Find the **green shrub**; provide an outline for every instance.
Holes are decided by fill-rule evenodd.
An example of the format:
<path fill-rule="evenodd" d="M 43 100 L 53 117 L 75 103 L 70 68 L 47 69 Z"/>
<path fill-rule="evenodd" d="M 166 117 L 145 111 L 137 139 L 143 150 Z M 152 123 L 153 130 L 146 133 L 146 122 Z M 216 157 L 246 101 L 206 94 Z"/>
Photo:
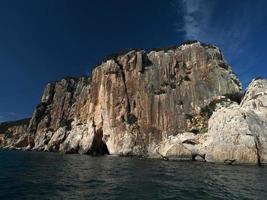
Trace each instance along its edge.
<path fill-rule="evenodd" d="M 187 75 L 182 79 L 185 81 L 191 81 L 190 77 Z"/>
<path fill-rule="evenodd" d="M 84 83 L 86 86 L 90 85 L 91 81 L 91 77 L 87 76 L 85 77 L 84 78 Z"/>
<path fill-rule="evenodd" d="M 61 119 L 60 126 L 62 127 L 66 127 L 67 130 L 71 130 L 71 125 L 72 121 L 75 121 L 72 119 L 63 119 L 62 121 Z"/>
<path fill-rule="evenodd" d="M 193 115 L 189 114 L 185 114 L 185 118 L 191 120 L 193 119 Z"/>
<path fill-rule="evenodd" d="M 142 54 L 142 63 L 144 67 L 147 67 L 152 65 L 153 64 L 149 58 L 148 58 L 147 54 L 143 53 L 145 54 Z"/>
<path fill-rule="evenodd" d="M 197 129 L 192 129 L 189 131 L 195 134 L 199 134 L 201 132 Z"/>
<path fill-rule="evenodd" d="M 259 76 L 258 76 L 254 79 L 256 80 L 260 80 L 265 79 L 263 77 Z"/>
<path fill-rule="evenodd" d="M 178 45 L 172 45 L 174 46 L 170 46 L 158 48 L 152 48 L 151 51 L 157 51 L 155 52 L 162 51 L 167 52 L 167 51 L 176 49 L 180 46 Z"/>
<path fill-rule="evenodd" d="M 164 91 L 166 90 L 164 90 L 160 88 L 161 89 L 158 89 L 154 90 L 154 95 L 159 95 L 167 93 Z"/>
<path fill-rule="evenodd" d="M 229 66 L 225 63 L 220 63 L 219 66 L 220 67 L 227 70 L 229 69 Z"/>
<path fill-rule="evenodd" d="M 209 48 L 216 49 L 216 47 L 214 45 L 205 43 L 201 43 L 202 46 L 206 48 Z"/>
<path fill-rule="evenodd" d="M 132 124 L 136 123 L 138 119 L 137 118 L 134 114 L 130 113 L 129 112 L 126 116 L 126 120 L 124 116 L 122 116 L 122 121 L 127 123 L 128 124 Z"/>
<path fill-rule="evenodd" d="M 4 138 L 7 139 L 14 137 L 12 136 L 14 135 L 10 132 L 6 132 Z"/>
<path fill-rule="evenodd" d="M 171 83 L 170 86 L 172 89 L 176 89 L 176 84 L 175 83 Z"/>
<path fill-rule="evenodd" d="M 240 104 L 244 96 L 244 94 L 240 92 L 236 92 L 236 93 L 225 94 L 222 96 L 226 96 L 225 97 L 230 99 L 230 100 L 238 103 L 239 104 Z"/>
<path fill-rule="evenodd" d="M 213 113 L 215 109 L 217 104 L 222 102 L 226 100 L 224 99 L 217 99 L 213 100 L 207 105 L 202 108 L 201 109 L 201 114 L 203 117 L 210 118 Z"/>
<path fill-rule="evenodd" d="M 181 45 L 186 45 L 193 44 L 199 42 L 196 40 L 187 40 L 183 42 L 182 41 Z"/>
<path fill-rule="evenodd" d="M 213 100 L 207 105 L 202 108 L 201 109 L 201 115 L 205 117 L 210 118 L 213 113 L 215 109 L 217 104 L 222 102 L 226 100 L 224 98 L 222 99 L 217 99 Z M 241 102 L 244 95 L 244 94 L 240 92 L 236 92 L 236 93 L 225 94 L 222 96 L 226 96 L 225 97 L 230 99 L 230 100 L 238 103 L 239 105 L 240 103 Z"/>

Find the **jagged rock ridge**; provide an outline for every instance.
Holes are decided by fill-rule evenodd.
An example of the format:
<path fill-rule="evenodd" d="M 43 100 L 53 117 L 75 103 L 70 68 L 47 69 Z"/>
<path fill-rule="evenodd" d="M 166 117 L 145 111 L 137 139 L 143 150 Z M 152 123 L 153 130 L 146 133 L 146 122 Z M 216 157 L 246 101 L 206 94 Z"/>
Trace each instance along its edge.
<path fill-rule="evenodd" d="M 49 83 L 46 87 L 40 103 L 35 110 L 29 123 L 20 134 L 20 140 L 25 142 L 24 148 L 37 150 L 58 151 L 67 153 L 100 154 L 108 153 L 112 154 L 170 158 L 204 158 L 205 153 L 196 151 L 192 154 L 192 147 L 200 144 L 199 140 L 204 140 L 203 137 L 208 130 L 208 121 L 212 113 L 220 99 L 225 99 L 224 103 L 227 107 L 232 101 L 228 99 L 239 100 L 242 93 L 242 88 L 240 83 L 225 60 L 221 52 L 217 47 L 210 45 L 204 45 L 199 42 L 194 42 L 171 49 L 147 52 L 140 50 L 135 50 L 107 59 L 94 69 L 91 77 L 73 78 L 69 77 L 55 82 Z M 15 141 L 1 146 L 18 148 Z"/>

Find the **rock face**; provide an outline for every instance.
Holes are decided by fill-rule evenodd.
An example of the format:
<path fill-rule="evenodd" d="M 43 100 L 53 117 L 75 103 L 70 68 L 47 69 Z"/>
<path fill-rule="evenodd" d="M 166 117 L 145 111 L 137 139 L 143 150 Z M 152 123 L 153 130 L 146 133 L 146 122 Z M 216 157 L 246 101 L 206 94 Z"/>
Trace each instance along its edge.
<path fill-rule="evenodd" d="M 32 141 L 29 141 L 29 139 L 27 129 L 30 119 L 24 119 L 22 120 L 11 122 L 0 123 L 0 147 L 4 147 L 8 148 L 12 147 L 13 148 L 29 146 L 27 145 Z"/>
<path fill-rule="evenodd" d="M 96 130 L 101 130 L 110 154 L 139 155 L 157 156 L 155 148 L 164 138 L 173 135 L 187 131 L 191 131 L 196 123 L 200 121 L 200 125 L 193 131 L 202 132 L 205 128 L 205 119 L 194 120 L 200 113 L 202 108 L 211 102 L 215 96 L 238 93 L 242 90 L 240 84 L 225 61 L 219 49 L 215 47 L 208 47 L 198 43 L 187 45 L 183 45 L 178 48 L 166 51 L 153 51 L 147 54 L 143 51 L 131 51 L 126 54 L 107 61 L 103 63 L 93 71 L 92 81 L 91 85 L 92 89 L 89 111 L 89 117 L 95 125 Z"/>
<path fill-rule="evenodd" d="M 206 142 L 207 147 L 206 160 L 212 162 L 227 162 L 229 161 L 237 163 L 262 164 L 267 164 L 267 80 L 263 80 L 255 80 L 250 84 L 246 93 L 240 105 L 234 104 L 229 107 L 218 109 L 212 116 L 209 121 L 209 125 L 208 138 Z"/>
<path fill-rule="evenodd" d="M 221 52 L 217 47 L 196 42 L 192 42 L 172 48 L 147 52 L 140 50 L 133 50 L 120 55 L 109 57 L 93 70 L 92 77 L 73 78 L 69 77 L 48 84 L 45 89 L 40 103 L 36 108 L 28 124 L 23 128 L 23 132 L 8 142 L 5 133 L 2 136 L 2 146 L 16 146 L 18 141 L 22 141 L 18 147 L 42 151 L 58 151 L 66 153 L 130 155 L 169 159 L 192 159 L 215 162 L 223 162 L 227 160 L 234 160 L 241 163 L 250 163 L 265 162 L 264 151 L 264 133 L 260 131 L 263 122 L 266 117 L 264 94 L 265 85 L 260 85 L 259 81 L 253 82 L 240 105 L 233 104 L 233 100 L 239 101 L 242 93 L 242 88 L 240 83 L 225 60 Z M 234 131 L 239 130 L 237 121 L 242 123 L 243 133 Z M 246 119 L 244 119 L 242 109 L 246 109 Z M 212 115 L 214 109 L 218 110 Z M 263 92 L 262 97 L 258 94 Z M 227 149 L 230 144 L 231 150 Z M 258 130 L 256 134 L 253 129 Z M 253 123 L 254 119 L 258 123 Z"/>

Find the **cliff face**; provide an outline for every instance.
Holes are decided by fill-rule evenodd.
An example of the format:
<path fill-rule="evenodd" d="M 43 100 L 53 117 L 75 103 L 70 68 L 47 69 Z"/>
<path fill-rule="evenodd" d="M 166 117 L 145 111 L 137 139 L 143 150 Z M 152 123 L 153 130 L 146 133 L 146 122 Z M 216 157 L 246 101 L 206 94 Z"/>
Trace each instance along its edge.
<path fill-rule="evenodd" d="M 206 160 L 213 162 L 222 162 L 229 161 L 237 163 L 262 164 L 267 164 L 267 80 L 259 79 L 253 81 L 249 86 L 247 91 L 240 105 L 234 104 L 228 107 L 223 107 L 215 112 L 209 121 L 209 125 L 208 138 L 206 142 L 207 148 L 207 155 Z"/>
<path fill-rule="evenodd" d="M 0 123 L 0 147 L 10 147 L 13 145 L 17 146 L 18 147 L 23 147 L 28 145 L 28 141 L 27 137 L 26 140 L 22 140 L 22 136 L 28 134 L 27 131 L 30 119 L 25 119 L 21 120 L 13 122 L 8 122 Z"/>
<path fill-rule="evenodd" d="M 107 153 L 111 154 L 130 155 L 171 158 L 190 158 L 198 156 L 202 156 L 206 153 L 198 152 L 192 153 L 191 145 L 195 142 L 194 148 L 202 142 L 203 137 L 208 130 L 208 121 L 214 109 L 211 105 L 223 96 L 226 96 L 223 104 L 231 104 L 231 100 L 227 98 L 239 100 L 242 89 L 240 83 L 223 57 L 220 51 L 217 47 L 196 42 L 191 44 L 185 44 L 173 49 L 148 52 L 134 50 L 124 54 L 108 59 L 93 70 L 91 79 L 87 77 L 79 78 L 66 78 L 47 85 L 40 103 L 35 110 L 26 130 L 21 135 L 20 139 L 26 141 L 25 148 L 38 150 L 59 151 L 67 153 L 100 154 Z M 9 146 L 17 147 L 16 142 L 16 138 Z"/>
<path fill-rule="evenodd" d="M 31 135 L 32 139 L 34 140 L 32 148 L 36 150 L 42 150 L 59 151 L 59 145 L 65 140 L 67 136 L 67 132 L 70 132 L 72 129 L 72 123 L 75 119 L 77 123 L 75 125 L 83 127 L 87 122 L 88 112 L 88 102 L 90 88 L 89 87 L 90 78 L 85 77 L 80 79 L 72 78 L 65 78 L 59 81 L 54 82 L 47 85 L 45 89 L 40 103 L 35 110 L 29 124 L 28 131 Z"/>
<path fill-rule="evenodd" d="M 233 94 L 238 93 L 242 90 L 240 84 L 225 61 L 218 48 L 212 47 L 205 47 L 199 43 L 195 43 L 190 45 L 184 45 L 176 49 L 170 50 L 166 52 L 162 51 L 157 52 L 153 51 L 147 54 L 142 51 L 132 51 L 126 54 L 105 62 L 93 71 L 90 96 L 89 119 L 96 129 L 103 133 L 103 138 L 111 154 L 138 155 L 144 155 L 157 156 L 155 149 L 159 142 L 171 135 L 175 135 L 187 131 L 194 131 L 198 133 L 205 131 L 207 118 L 206 120 L 201 113 L 201 108 L 205 107 L 214 98 L 226 94 Z"/>

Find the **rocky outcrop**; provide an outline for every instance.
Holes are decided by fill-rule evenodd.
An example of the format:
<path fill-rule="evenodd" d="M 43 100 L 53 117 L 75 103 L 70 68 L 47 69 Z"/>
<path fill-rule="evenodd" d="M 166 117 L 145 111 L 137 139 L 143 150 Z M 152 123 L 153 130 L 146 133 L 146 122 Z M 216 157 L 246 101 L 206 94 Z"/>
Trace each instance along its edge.
<path fill-rule="evenodd" d="M 217 162 L 228 164 L 256 164 L 260 165 L 267 164 L 267 111 L 267 80 L 261 79 L 256 79 L 250 84 L 242 101 L 240 104 L 232 101 L 225 97 L 218 98 L 211 102 L 209 106 L 212 105 L 213 113 L 208 122 L 208 128 L 207 132 L 202 134 L 184 133 L 169 137 L 158 144 L 158 151 L 162 158 L 169 160 L 169 159 L 182 160 L 195 160 L 211 162 Z"/>
<path fill-rule="evenodd" d="M 208 137 L 206 143 L 206 160 L 210 162 L 225 162 L 232 161 L 232 163 L 265 164 L 267 163 L 267 80 L 259 79 L 253 81 L 249 86 L 247 91 L 240 105 L 234 104 L 228 107 L 223 107 L 215 112 L 209 120 L 209 126 Z"/>
<path fill-rule="evenodd" d="M 28 135 L 27 129 L 30 119 L 24 119 L 16 121 L 0 123 L 0 147 L 13 148 L 19 148 L 28 146 L 29 142 L 30 144 L 31 142 Z"/>
<path fill-rule="evenodd" d="M 193 131 L 199 133 L 205 131 L 207 124 L 207 119 L 201 115 L 201 109 L 209 104 L 215 97 L 227 94 L 241 93 L 241 86 L 239 82 L 224 59 L 219 49 L 215 47 L 206 47 L 199 43 L 195 43 L 188 45 L 183 45 L 177 48 L 166 51 L 152 51 L 147 54 L 143 51 L 131 51 L 124 55 L 118 56 L 103 63 L 93 71 L 92 82 L 91 104 L 89 110 L 90 118 L 93 120 L 97 130 L 101 129 L 103 133 L 108 149 L 111 154 L 135 155 L 145 155 L 156 156 L 155 147 L 163 140 L 169 136 L 178 134 L 187 131 Z"/>
<path fill-rule="evenodd" d="M 196 42 L 191 42 L 177 47 L 147 52 L 140 50 L 134 50 L 107 58 L 93 70 L 91 77 L 73 78 L 69 77 L 47 84 L 40 103 L 36 108 L 30 121 L 21 137 L 15 138 L 8 144 L 13 147 L 17 141 L 28 141 L 23 145 L 19 145 L 30 149 L 44 151 L 58 151 L 66 153 L 130 155 L 179 160 L 189 159 L 216 162 L 224 162 L 249 163 L 264 163 L 264 133 L 260 131 L 262 124 L 265 103 L 264 96 L 265 85 L 253 82 L 240 105 L 242 93 L 242 88 L 240 83 L 225 60 L 221 52 L 217 47 Z M 242 127 L 243 131 L 237 133 L 238 125 L 238 121 Z M 242 109 L 246 110 L 246 119 L 244 117 Z M 254 119 L 258 123 L 251 123 Z"/>

